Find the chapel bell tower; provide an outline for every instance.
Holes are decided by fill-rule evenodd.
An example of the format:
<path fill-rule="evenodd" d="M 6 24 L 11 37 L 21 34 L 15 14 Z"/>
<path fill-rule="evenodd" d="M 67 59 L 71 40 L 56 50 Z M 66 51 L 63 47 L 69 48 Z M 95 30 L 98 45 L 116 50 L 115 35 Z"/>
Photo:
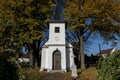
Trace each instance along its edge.
<path fill-rule="evenodd" d="M 50 72 L 52 70 L 61 70 L 66 72 L 66 43 L 65 34 L 65 30 L 66 22 L 62 21 L 50 21 L 49 24 L 49 54 L 51 57 L 51 61 L 49 61 L 50 67 L 49 66 L 50 70 L 49 68 Z"/>
<path fill-rule="evenodd" d="M 49 23 L 49 30 L 50 28 L 49 33 L 49 44 L 52 45 L 65 45 L 65 27 L 66 23 L 62 21 L 57 22 L 59 21 L 52 21 L 50 22 Z"/>

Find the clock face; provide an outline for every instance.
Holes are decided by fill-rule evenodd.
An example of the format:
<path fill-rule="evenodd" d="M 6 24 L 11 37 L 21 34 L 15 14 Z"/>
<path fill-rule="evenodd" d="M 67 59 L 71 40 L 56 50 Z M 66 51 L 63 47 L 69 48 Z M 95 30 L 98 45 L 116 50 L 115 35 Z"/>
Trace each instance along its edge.
<path fill-rule="evenodd" d="M 59 41 L 59 37 L 57 35 L 55 38 L 56 41 Z"/>

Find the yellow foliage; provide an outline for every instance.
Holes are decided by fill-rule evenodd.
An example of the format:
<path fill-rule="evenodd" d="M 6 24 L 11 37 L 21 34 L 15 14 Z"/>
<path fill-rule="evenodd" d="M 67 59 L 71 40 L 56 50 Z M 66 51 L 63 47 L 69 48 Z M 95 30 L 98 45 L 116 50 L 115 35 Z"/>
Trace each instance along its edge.
<path fill-rule="evenodd" d="M 120 14 L 120 0 L 117 4 L 114 0 L 98 0 L 100 1 L 94 0 L 85 0 L 85 2 L 83 3 L 80 2 L 83 0 L 74 0 L 70 1 L 68 0 L 65 6 L 64 15 L 66 20 L 70 20 L 71 19 L 77 23 L 75 24 L 85 24 L 84 22 L 89 18 L 94 17 L 98 17 L 102 19 L 113 19 L 113 17 Z M 99 20 L 100 22 L 100 19 Z"/>
<path fill-rule="evenodd" d="M 76 80 L 97 80 L 97 69 L 93 67 L 89 68 L 85 70 L 82 70 L 84 71 L 79 70 L 77 71 L 81 74 L 79 74 L 79 78 Z"/>
<path fill-rule="evenodd" d="M 51 10 L 54 5 L 51 1 L 52 0 L 43 0 L 45 1 L 39 0 L 3 0 L 1 1 L 0 2 L 0 24 L 2 27 L 2 32 L 0 34 L 0 38 L 2 37 L 2 39 L 0 39 L 1 44 L 0 43 L 0 47 L 2 44 L 2 47 L 7 46 L 11 42 L 18 42 L 16 43 L 20 46 L 19 44 L 23 44 L 24 42 L 29 43 L 33 43 L 34 40 L 39 40 L 42 36 L 43 38 L 43 36 L 42 32 L 40 28 L 44 26 L 42 25 L 46 25 L 48 23 L 44 23 L 50 18 L 50 14 L 49 14 Z M 38 26 L 39 28 L 37 28 Z"/>

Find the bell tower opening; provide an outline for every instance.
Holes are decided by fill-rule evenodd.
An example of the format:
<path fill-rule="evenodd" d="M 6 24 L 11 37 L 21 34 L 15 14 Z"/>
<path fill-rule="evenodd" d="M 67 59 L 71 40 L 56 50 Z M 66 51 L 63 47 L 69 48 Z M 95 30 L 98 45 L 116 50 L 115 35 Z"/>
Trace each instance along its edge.
<path fill-rule="evenodd" d="M 59 33 L 60 31 L 59 27 L 55 27 L 55 33 Z"/>

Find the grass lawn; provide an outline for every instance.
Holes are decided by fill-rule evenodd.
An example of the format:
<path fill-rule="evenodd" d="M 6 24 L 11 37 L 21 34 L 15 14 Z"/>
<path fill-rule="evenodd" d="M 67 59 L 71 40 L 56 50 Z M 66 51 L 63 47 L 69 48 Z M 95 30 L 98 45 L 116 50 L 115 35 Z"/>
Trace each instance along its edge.
<path fill-rule="evenodd" d="M 97 69 L 93 67 L 90 67 L 90 68 L 83 70 L 84 71 L 78 70 L 79 78 L 76 80 L 97 80 L 97 75 L 96 77 L 97 73 Z"/>
<path fill-rule="evenodd" d="M 97 73 L 97 69 L 93 67 L 83 70 L 78 69 L 78 76 L 79 74 L 78 78 L 74 79 L 76 78 L 71 77 L 71 73 L 70 72 L 66 73 L 53 73 L 39 72 L 39 69 L 33 69 L 29 68 L 25 69 L 26 76 L 26 80 L 97 80 L 96 77 L 97 79 L 96 75 Z"/>

